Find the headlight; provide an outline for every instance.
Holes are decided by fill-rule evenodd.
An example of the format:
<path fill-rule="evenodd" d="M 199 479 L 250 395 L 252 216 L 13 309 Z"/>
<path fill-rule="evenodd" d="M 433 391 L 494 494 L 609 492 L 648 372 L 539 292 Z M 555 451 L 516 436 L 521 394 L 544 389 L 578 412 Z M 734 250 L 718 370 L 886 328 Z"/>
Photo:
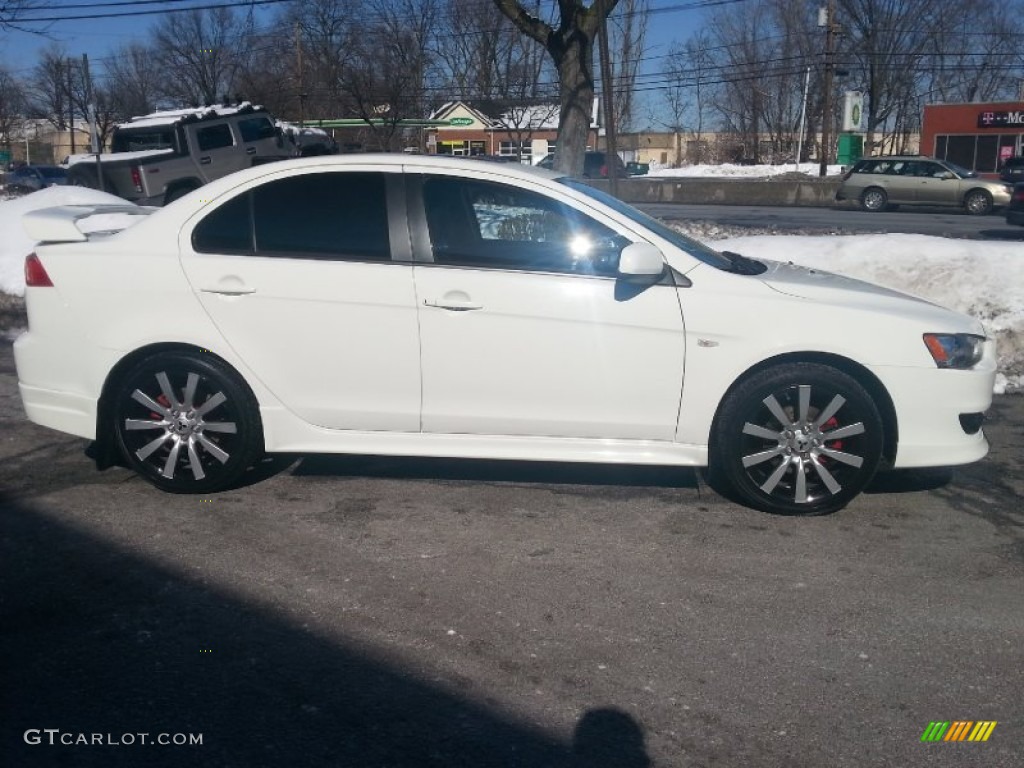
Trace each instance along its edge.
<path fill-rule="evenodd" d="M 968 334 L 924 334 L 923 339 L 928 350 L 939 368 L 968 369 L 976 365 L 983 357 L 985 337 Z"/>

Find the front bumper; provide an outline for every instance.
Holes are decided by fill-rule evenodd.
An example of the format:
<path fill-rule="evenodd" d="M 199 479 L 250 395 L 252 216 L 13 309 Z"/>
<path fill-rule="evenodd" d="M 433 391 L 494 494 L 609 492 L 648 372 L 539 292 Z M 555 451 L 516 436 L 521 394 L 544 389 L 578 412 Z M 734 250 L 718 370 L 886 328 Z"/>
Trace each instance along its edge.
<path fill-rule="evenodd" d="M 898 447 L 893 467 L 898 468 L 912 468 L 962 465 L 980 460 L 987 454 L 989 447 L 983 429 L 977 428 L 978 417 L 990 408 L 996 371 L 995 344 L 989 339 L 982 361 L 973 370 L 924 370 L 912 368 L 886 368 L 877 372 L 893 399 L 898 421 Z"/>

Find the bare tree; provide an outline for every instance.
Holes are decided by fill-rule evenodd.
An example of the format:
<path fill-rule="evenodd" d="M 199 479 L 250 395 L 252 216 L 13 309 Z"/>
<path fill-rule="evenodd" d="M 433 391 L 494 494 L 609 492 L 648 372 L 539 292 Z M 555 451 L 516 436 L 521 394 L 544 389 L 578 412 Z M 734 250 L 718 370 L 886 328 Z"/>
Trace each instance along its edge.
<path fill-rule="evenodd" d="M 120 48 L 107 60 L 105 69 L 109 98 L 114 109 L 122 119 L 146 114 L 155 110 L 157 106 L 156 97 L 162 77 L 161 71 L 153 51 L 141 43 L 131 43 Z"/>
<path fill-rule="evenodd" d="M 17 131 L 23 123 L 25 112 L 25 93 L 17 79 L 5 68 L 0 67 L 0 146 L 10 148 L 13 133 Z"/>
<path fill-rule="evenodd" d="M 31 29 L 24 25 L 26 13 L 34 9 L 39 3 L 35 0 L 7 0 L 0 5 L 0 30 L 5 29 L 9 29 L 37 33 L 37 29 Z"/>
<path fill-rule="evenodd" d="M 62 131 L 67 129 L 73 101 L 69 96 L 68 79 L 68 61 L 65 51 L 55 44 L 51 44 L 43 51 L 30 79 L 28 90 L 28 108 L 32 116 L 45 119 L 53 125 L 56 130 Z"/>
<path fill-rule="evenodd" d="M 245 67 L 249 54 L 248 36 L 251 31 L 251 20 L 234 13 L 230 8 L 219 7 L 203 10 L 194 10 L 171 13 L 161 17 L 152 30 L 152 50 L 161 69 L 160 94 L 174 102 L 198 105 L 214 103 L 237 94 L 238 74 Z"/>
<path fill-rule="evenodd" d="M 432 33 L 435 21 L 435 4 L 430 0 L 374 0 L 371 4 L 372 14 L 361 20 L 344 65 L 338 71 L 339 84 L 358 116 L 364 119 L 378 147 L 387 150 L 397 149 L 402 136 L 400 128 L 402 119 L 425 117 L 426 111 L 426 84 Z"/>
<path fill-rule="evenodd" d="M 594 38 L 603 22 L 615 8 L 620 0 L 595 0 L 588 6 L 580 0 L 558 0 L 559 18 L 557 28 L 528 11 L 519 0 L 492 0 L 495 4 L 515 25 L 521 32 L 544 46 L 551 57 L 558 72 L 559 82 L 560 113 L 556 167 L 563 172 L 578 175 L 582 173 L 594 90 L 593 45 Z"/>
<path fill-rule="evenodd" d="M 612 52 L 611 63 L 611 80 L 614 85 L 613 93 L 614 116 L 616 128 L 623 130 L 630 129 L 635 118 L 634 109 L 635 86 L 645 47 L 649 10 L 649 0 L 621 0 L 620 4 L 608 20 L 609 45 Z"/>
<path fill-rule="evenodd" d="M 1004 3 L 993 0 L 962 0 L 944 8 L 937 18 L 934 30 L 928 41 L 921 75 L 924 96 L 930 100 L 944 102 L 974 102 L 1016 98 L 1022 70 L 1019 41 L 1024 30 L 1017 14 L 1008 13 Z M 964 34 L 983 29 L 985 34 Z"/>
<path fill-rule="evenodd" d="M 930 41 L 940 25 L 940 20 L 950 9 L 950 4 L 941 0 L 838 0 L 836 20 L 841 29 L 842 51 L 850 65 L 853 77 L 852 82 L 866 93 L 866 152 L 874 147 L 877 134 L 888 131 L 896 133 L 907 130 L 906 119 L 917 120 L 920 113 L 915 95 L 918 91 L 916 80 L 930 47 Z M 911 112 L 905 110 L 909 98 L 914 105 Z"/>

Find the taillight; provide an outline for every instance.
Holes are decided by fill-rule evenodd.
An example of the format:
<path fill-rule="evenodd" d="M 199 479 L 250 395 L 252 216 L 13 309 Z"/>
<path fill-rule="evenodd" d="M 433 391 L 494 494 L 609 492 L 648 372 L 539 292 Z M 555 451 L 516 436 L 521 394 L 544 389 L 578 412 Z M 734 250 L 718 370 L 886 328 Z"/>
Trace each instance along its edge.
<path fill-rule="evenodd" d="M 1013 201 L 1024 202 L 1024 185 L 1018 185 L 1014 190 L 1012 197 Z"/>
<path fill-rule="evenodd" d="M 132 182 L 137 193 L 142 193 L 142 189 L 141 174 L 138 165 L 132 165 L 130 169 Z"/>
<path fill-rule="evenodd" d="M 606 178 L 608 175 L 608 166 L 606 165 L 602 165 L 600 169 L 600 173 L 601 177 Z"/>
<path fill-rule="evenodd" d="M 25 282 L 27 287 L 53 287 L 53 284 L 42 263 L 34 252 L 26 256 L 25 265 Z"/>

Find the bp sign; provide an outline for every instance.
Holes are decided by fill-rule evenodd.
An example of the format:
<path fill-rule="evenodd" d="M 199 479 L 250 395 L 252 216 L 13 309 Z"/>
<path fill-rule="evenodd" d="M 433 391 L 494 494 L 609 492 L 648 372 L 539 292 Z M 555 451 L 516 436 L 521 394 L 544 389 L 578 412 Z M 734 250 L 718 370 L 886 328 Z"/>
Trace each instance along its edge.
<path fill-rule="evenodd" d="M 453 126 L 468 126 L 473 124 L 474 120 L 469 117 L 454 117 L 449 120 L 449 124 Z"/>

